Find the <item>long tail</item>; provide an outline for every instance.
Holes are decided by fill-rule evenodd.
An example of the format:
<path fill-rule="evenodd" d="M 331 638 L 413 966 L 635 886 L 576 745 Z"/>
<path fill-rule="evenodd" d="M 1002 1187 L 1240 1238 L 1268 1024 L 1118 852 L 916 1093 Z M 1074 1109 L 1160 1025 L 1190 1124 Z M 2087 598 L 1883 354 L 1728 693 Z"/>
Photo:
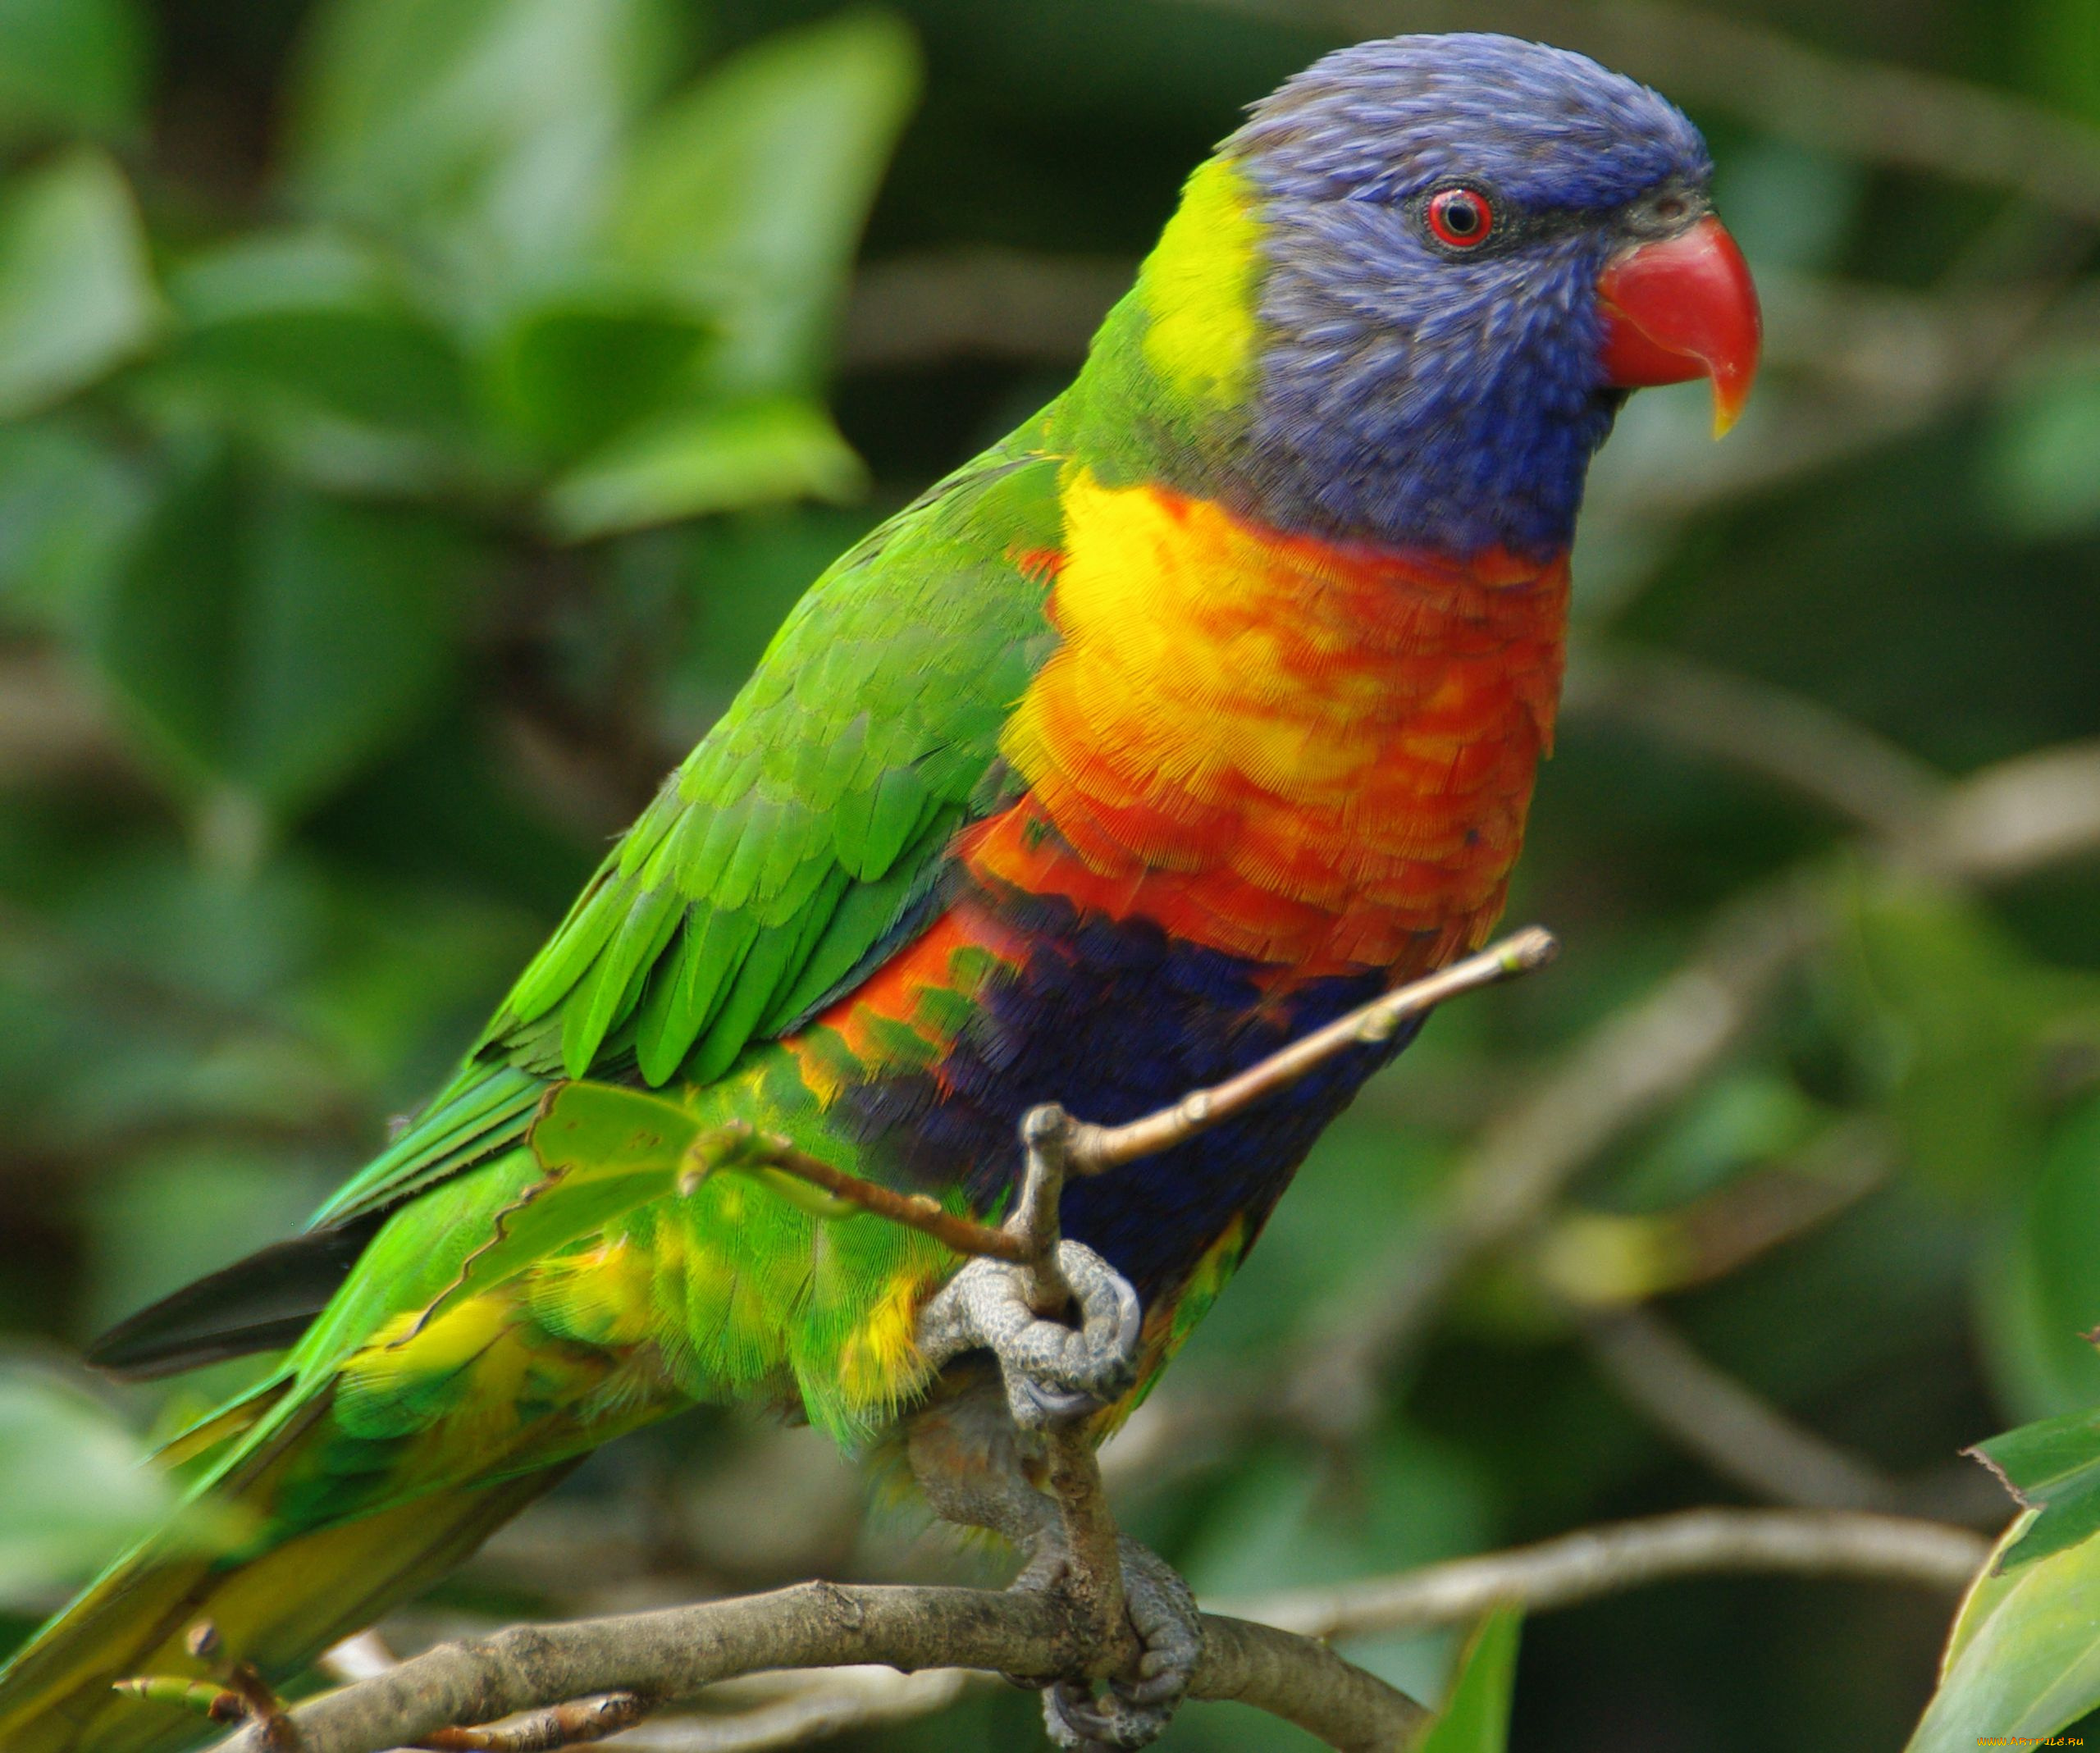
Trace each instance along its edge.
<path fill-rule="evenodd" d="M 6 1753 L 176 1753 L 225 1730 L 182 1710 L 112 1691 L 116 1681 L 144 1675 L 209 1678 L 214 1662 L 246 1659 L 272 1680 L 283 1680 L 457 1564 L 496 1527 L 569 1469 L 568 1462 L 480 1487 L 439 1491 L 228 1560 L 201 1554 L 200 1524 L 221 1528 L 236 1524 L 244 1505 L 264 1503 L 286 1454 L 298 1446 L 299 1431 L 288 1429 L 235 1477 L 221 1478 L 176 1526 L 148 1538 L 47 1626 L 0 1674 L 0 1747 Z M 203 1618 L 217 1630 L 218 1649 L 210 1661 L 189 1654 L 185 1633 Z"/>

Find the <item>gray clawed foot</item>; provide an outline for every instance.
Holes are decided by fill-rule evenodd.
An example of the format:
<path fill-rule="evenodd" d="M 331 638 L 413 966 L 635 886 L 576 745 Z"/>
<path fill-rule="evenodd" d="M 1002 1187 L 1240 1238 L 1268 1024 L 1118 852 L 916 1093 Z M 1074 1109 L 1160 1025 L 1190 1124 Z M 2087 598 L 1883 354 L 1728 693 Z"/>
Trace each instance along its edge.
<path fill-rule="evenodd" d="M 1054 1744 L 1066 1750 L 1141 1748 L 1162 1734 L 1185 1696 L 1202 1652 L 1201 1618 L 1193 1594 L 1179 1574 L 1149 1550 L 1126 1538 L 1120 1541 L 1126 1614 L 1143 1650 L 1134 1678 L 1112 1679 L 1099 1691 L 1073 1681 L 1057 1682 L 1044 1693 L 1045 1725 Z"/>
<path fill-rule="evenodd" d="M 1037 1315 L 1029 1304 L 1027 1269 L 1009 1262 L 984 1258 L 971 1260 L 930 1300 L 920 1316 L 917 1337 L 922 1354 L 936 1367 L 965 1351 L 982 1347 L 993 1352 L 1002 1368 L 1009 1408 L 1017 1425 L 1027 1431 L 1083 1416 L 1125 1392 L 1134 1382 L 1143 1312 L 1134 1288 L 1098 1254 L 1081 1244 L 1066 1240 L 1058 1244 L 1058 1264 L 1079 1306 L 1082 1325 L 1076 1329 Z"/>
<path fill-rule="evenodd" d="M 1129 1390 L 1136 1378 L 1143 1312 L 1134 1290 L 1098 1254 L 1080 1243 L 1060 1242 L 1057 1262 L 1078 1306 L 1078 1327 L 1037 1315 L 1028 1300 L 1032 1275 L 1019 1265 L 984 1258 L 971 1260 L 926 1304 L 919 1318 L 917 1337 L 922 1356 L 936 1368 L 967 1350 L 988 1349 L 999 1363 L 1007 1409 L 1020 1432 L 1039 1432 L 1084 1417 Z M 1066 1750 L 1144 1747 L 1162 1733 L 1187 1691 L 1202 1650 L 1200 1618 L 1193 1595 L 1178 1575 L 1149 1550 L 1126 1539 L 1119 1541 L 1125 1612 L 1141 1650 L 1133 1671 L 1100 1686 L 1059 1682 L 1044 1692 L 1045 1721 L 1052 1742 Z M 963 1519 L 987 1521 L 1013 1536 L 1035 1541 L 1035 1556 L 1016 1586 L 1055 1588 L 1063 1569 L 1061 1534 L 1048 1503 L 1024 1484 L 1018 1490 L 1032 1513 L 988 1518 L 982 1502 L 956 1504 Z"/>

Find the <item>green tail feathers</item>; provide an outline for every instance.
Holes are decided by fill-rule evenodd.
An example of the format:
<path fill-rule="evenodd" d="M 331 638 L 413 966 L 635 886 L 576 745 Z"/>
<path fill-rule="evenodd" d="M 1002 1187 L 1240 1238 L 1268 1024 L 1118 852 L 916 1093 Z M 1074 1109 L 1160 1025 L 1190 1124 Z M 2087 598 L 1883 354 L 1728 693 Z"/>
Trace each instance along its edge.
<path fill-rule="evenodd" d="M 251 1546 L 231 1559 L 211 1555 L 253 1517 L 300 1440 L 302 1424 L 193 1502 L 174 1523 L 143 1542 L 47 1627 L 0 1673 L 0 1747 L 7 1753 L 176 1753 L 228 1732 L 197 1714 L 112 1691 L 116 1681 L 147 1676 L 206 1680 L 230 1660 L 250 1660 L 273 1682 L 289 1678 L 335 1642 L 364 1627 L 457 1565 L 495 1529 L 569 1469 L 566 1463 L 483 1486 L 429 1492 L 363 1518 L 294 1536 L 258 1552 Z M 217 1632 L 217 1648 L 208 1660 L 189 1653 L 186 1635 L 201 1620 Z"/>

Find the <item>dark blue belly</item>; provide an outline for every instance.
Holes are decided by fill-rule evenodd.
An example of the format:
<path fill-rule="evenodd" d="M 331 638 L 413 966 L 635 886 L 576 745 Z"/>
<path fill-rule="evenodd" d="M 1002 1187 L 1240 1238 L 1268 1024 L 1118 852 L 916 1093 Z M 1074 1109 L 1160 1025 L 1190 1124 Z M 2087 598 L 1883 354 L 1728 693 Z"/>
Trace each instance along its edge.
<path fill-rule="evenodd" d="M 1001 910 L 1021 927 L 1032 949 L 1025 969 L 984 997 L 979 1015 L 956 1040 L 938 1071 L 883 1080 L 842 1097 L 856 1134 L 907 1184 L 931 1190 L 966 1184 L 978 1210 L 993 1209 L 1011 1185 L 1021 1161 L 1016 1127 L 1028 1108 L 1054 1099 L 1081 1119 L 1111 1125 L 1135 1118 L 1240 1071 L 1287 1042 L 1377 995 L 1386 983 L 1377 972 L 1312 980 L 1279 1001 L 1256 984 L 1263 966 L 1172 940 L 1149 921 L 1116 922 L 1057 900 L 1011 897 Z M 1147 1299 L 1175 1288 L 1234 1216 L 1248 1216 L 1250 1240 L 1315 1139 L 1369 1075 L 1404 1046 L 1411 1029 L 1390 1042 L 1345 1052 L 1296 1085 L 1182 1146 L 1071 1186 L 1061 1208 L 1066 1234 L 1101 1251 Z"/>

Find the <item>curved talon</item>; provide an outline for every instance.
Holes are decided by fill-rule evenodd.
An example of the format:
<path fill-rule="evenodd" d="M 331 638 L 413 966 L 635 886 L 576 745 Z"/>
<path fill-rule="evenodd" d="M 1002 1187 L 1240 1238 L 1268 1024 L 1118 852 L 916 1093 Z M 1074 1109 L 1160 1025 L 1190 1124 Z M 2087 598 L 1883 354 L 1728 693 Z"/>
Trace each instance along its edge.
<path fill-rule="evenodd" d="M 1046 1728 L 1053 1744 L 1075 1752 L 1104 1746 L 1116 1747 L 1137 1744 L 1120 1739 L 1123 1728 L 1118 1714 L 1098 1707 L 1090 1691 L 1075 1682 L 1061 1681 L 1043 1695 Z"/>
<path fill-rule="evenodd" d="M 1017 1424 L 1027 1430 L 1081 1417 L 1125 1391 L 1134 1380 L 1143 1310 L 1133 1287 L 1092 1249 L 1067 1240 L 1058 1244 L 1058 1264 L 1079 1306 L 1082 1325 L 1075 1329 L 1036 1314 L 1028 1303 L 1029 1274 L 1024 1267 L 988 1258 L 970 1261 L 929 1303 L 920 1315 L 917 1337 L 922 1354 L 936 1367 L 962 1352 L 980 1347 L 992 1350 L 1001 1365 L 1010 1409 Z"/>
<path fill-rule="evenodd" d="M 1084 1390 L 1057 1390 L 1048 1389 L 1023 1376 L 1009 1380 L 1010 1397 L 1014 1397 L 1014 1412 L 1017 1421 L 1025 1427 L 1037 1427 L 1084 1417 L 1103 1404 L 1103 1397 Z M 1020 1402 L 1024 1398 L 1029 1411 L 1025 1416 Z"/>
<path fill-rule="evenodd" d="M 1147 1746 L 1164 1732 L 1186 1692 L 1203 1650 L 1200 1614 L 1192 1592 L 1179 1574 L 1148 1549 L 1126 1538 L 1120 1541 L 1126 1614 L 1144 1648 L 1134 1680 L 1112 1679 L 1101 1697 L 1080 1682 L 1059 1682 L 1044 1693 L 1045 1725 L 1053 1742 L 1073 1753 L 1095 1747 L 1134 1749 Z"/>

